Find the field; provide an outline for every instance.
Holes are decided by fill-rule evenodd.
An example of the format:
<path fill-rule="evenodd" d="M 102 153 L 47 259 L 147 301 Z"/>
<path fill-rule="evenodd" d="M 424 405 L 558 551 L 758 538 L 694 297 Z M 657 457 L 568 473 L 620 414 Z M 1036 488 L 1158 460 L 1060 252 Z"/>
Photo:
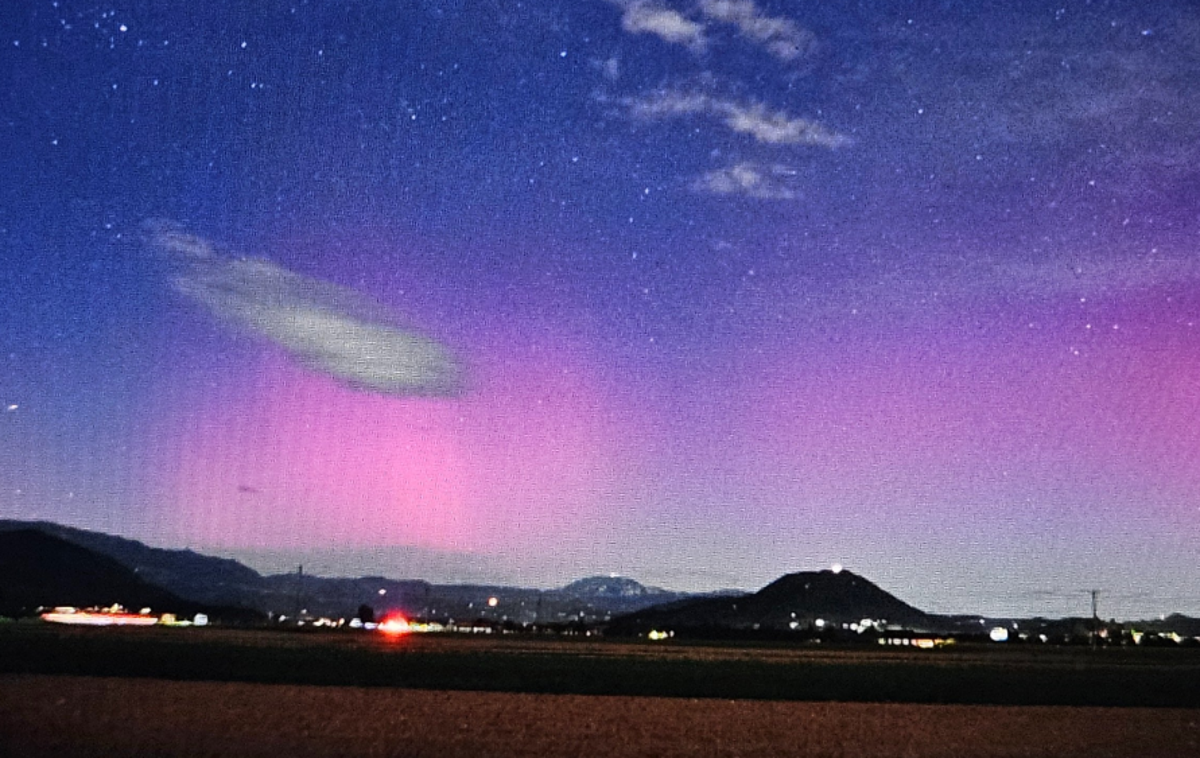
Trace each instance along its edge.
<path fill-rule="evenodd" d="M 375 633 L 200 629 L 73 628 L 34 623 L 0 625 L 0 673 L 78 674 L 172 679 L 537 693 L 743 699 L 951 704 L 1200 707 L 1200 650 L 1184 648 L 1069 648 L 1038 646 L 962 646 L 926 651 L 893 648 L 728 644 L 689 644 L 480 635 L 414 635 L 391 638 Z"/>
<path fill-rule="evenodd" d="M 1200 755 L 1200 655 L 1187 649 L 1078 649 L 977 647 L 929 651 L 672 644 L 496 637 L 413 636 L 391 639 L 372 634 L 160 629 L 73 629 L 11 623 L 0 627 L 0 755 L 634 755 L 1005 755 Z"/>
<path fill-rule="evenodd" d="M 789 756 L 1045 756 L 1101 758 L 1105 756 L 1175 757 L 1200 754 L 1200 714 L 1190 710 L 787 702 L 437 691 L 72 677 L 0 675 L 0 751 L 16 756 L 312 756 L 335 755 L 378 756 Z"/>

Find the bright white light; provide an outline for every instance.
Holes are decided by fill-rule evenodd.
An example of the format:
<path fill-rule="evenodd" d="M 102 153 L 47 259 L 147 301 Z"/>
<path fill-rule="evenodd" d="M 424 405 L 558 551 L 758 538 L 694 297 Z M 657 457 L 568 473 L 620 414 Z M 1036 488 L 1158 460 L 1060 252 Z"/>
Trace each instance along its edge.
<path fill-rule="evenodd" d="M 834 563 L 832 566 L 832 571 L 836 574 L 840 573 L 843 569 L 843 565 L 840 563 Z"/>
<path fill-rule="evenodd" d="M 1003 627 L 993 627 L 989 634 L 990 639 L 995 642 L 1005 642 L 1008 640 L 1009 634 L 1007 629 Z"/>

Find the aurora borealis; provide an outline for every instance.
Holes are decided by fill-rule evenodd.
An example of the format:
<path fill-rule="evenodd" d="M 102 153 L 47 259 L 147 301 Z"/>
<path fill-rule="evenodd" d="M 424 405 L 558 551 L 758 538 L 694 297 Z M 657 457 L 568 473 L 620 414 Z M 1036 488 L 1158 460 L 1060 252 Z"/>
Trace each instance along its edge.
<path fill-rule="evenodd" d="M 241 559 L 254 568 L 550 586 L 609 571 L 673 589 L 757 588 L 783 573 L 841 563 L 926 611 L 1057 616 L 1089 612 L 1087 589 L 1101 588 L 1104 615 L 1200 614 L 1200 279 L 1200 11 L 1187 2 L 813 4 L 748 0 L 635 0 L 197 4 L 20 0 L 1 11 L 0 286 L 0 517 L 48 520 Z"/>

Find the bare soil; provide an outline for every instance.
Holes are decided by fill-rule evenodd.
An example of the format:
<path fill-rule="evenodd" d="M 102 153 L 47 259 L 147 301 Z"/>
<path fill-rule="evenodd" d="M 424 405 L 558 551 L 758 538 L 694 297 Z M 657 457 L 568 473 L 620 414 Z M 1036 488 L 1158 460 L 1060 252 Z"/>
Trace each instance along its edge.
<path fill-rule="evenodd" d="M 947 756 L 1141 756 L 1200 756 L 1200 710 L 1188 709 L 1103 708 L 779 702 L 332 687 L 37 675 L 0 675 L 0 756 L 287 756 L 609 756 Z"/>

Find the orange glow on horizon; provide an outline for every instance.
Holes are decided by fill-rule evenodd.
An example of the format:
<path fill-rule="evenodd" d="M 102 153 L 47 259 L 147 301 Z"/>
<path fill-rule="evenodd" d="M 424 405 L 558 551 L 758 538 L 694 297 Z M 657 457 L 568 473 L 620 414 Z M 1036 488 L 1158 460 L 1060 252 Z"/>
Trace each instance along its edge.
<path fill-rule="evenodd" d="M 159 624 L 159 617 L 149 614 L 141 614 L 107 611 L 97 612 L 93 611 L 69 609 L 56 609 L 53 611 L 41 614 L 42 620 L 52 623 L 94 626 L 108 626 L 112 625 L 133 626 L 147 626 Z"/>

